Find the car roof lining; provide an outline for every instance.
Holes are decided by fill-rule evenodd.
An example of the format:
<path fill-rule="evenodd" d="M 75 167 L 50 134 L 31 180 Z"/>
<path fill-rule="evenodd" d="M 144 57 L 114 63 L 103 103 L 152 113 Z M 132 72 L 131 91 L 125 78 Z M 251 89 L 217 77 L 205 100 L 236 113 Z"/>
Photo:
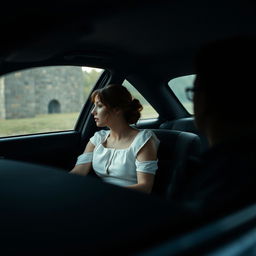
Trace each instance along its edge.
<path fill-rule="evenodd" d="M 115 3 L 111 1 L 101 1 L 97 4 L 86 1 L 74 1 L 74 8 L 81 7 L 81 12 L 72 13 L 72 5 L 64 1 L 49 10 L 47 0 L 41 7 L 31 6 L 27 10 L 25 5 L 12 7 L 13 13 L 18 14 L 16 18 L 21 21 L 18 27 L 12 26 L 11 18 L 3 14 L 0 21 L 7 26 L 3 31 L 3 35 L 6 39 L 3 43 L 3 49 L 5 45 L 10 51 L 4 52 L 0 50 L 0 59 L 6 73 L 9 67 L 13 69 L 39 62 L 46 65 L 59 64 L 91 63 L 94 59 L 95 64 L 111 67 L 118 67 L 125 70 L 136 69 L 136 62 L 142 63 L 146 70 L 155 70 L 162 79 L 173 77 L 181 72 L 189 73 L 193 72 L 193 59 L 199 47 L 204 43 L 216 39 L 243 33 L 255 34 L 254 25 L 256 21 L 254 1 L 210 1 L 196 0 L 192 2 L 184 1 L 164 1 L 160 0 L 161 4 L 149 1 Z M 75 53 L 81 52 L 81 57 L 74 58 Z M 31 19 L 36 28 L 31 27 Z M 10 29 L 14 30 L 10 37 Z M 46 18 L 44 11 L 48 13 Z M 28 14 L 30 19 L 25 18 Z M 18 7 L 22 8 L 20 12 Z"/>

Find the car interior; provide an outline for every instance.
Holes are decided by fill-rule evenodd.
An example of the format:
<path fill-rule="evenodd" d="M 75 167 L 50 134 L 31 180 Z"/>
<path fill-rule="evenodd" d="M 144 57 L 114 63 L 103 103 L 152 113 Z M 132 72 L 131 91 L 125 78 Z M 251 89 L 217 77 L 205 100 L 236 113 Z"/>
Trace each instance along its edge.
<path fill-rule="evenodd" d="M 183 222 L 178 221 L 168 203 L 175 193 L 181 179 L 186 176 L 185 167 L 189 158 L 198 156 L 209 148 L 206 136 L 199 131 L 194 122 L 192 103 L 186 97 L 185 89 L 193 86 L 194 59 L 198 51 L 205 43 L 235 35 L 256 35 L 256 3 L 252 1 L 163 1 L 82 1 L 77 0 L 35 3 L 25 2 L 6 3 L 5 11 L 0 16 L 2 35 L 0 54 L 0 162 L 1 227 L 0 235 L 6 255 L 33 255 L 41 253 L 45 255 L 184 255 L 254 255 L 256 242 L 255 229 L 255 204 L 220 219 L 196 220 L 182 212 Z M 90 93 L 109 84 L 124 84 L 143 104 L 142 118 L 133 126 L 139 129 L 151 129 L 160 141 L 158 153 L 159 166 L 151 196 L 103 183 L 93 173 L 85 177 L 68 174 L 88 141 L 98 129 L 90 112 L 94 104 L 90 100 Z"/>

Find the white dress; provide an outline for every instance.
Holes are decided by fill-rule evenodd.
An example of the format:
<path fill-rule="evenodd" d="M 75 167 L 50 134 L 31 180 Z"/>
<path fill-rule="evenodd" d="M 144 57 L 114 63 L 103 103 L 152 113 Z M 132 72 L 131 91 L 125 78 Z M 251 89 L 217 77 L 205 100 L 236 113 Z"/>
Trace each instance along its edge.
<path fill-rule="evenodd" d="M 153 132 L 149 130 L 140 130 L 131 144 L 128 148 L 123 149 L 107 148 L 103 146 L 104 143 L 108 137 L 110 132 L 109 130 L 102 130 L 95 133 L 94 136 L 90 139 L 91 143 L 95 145 L 93 153 L 92 164 L 95 173 L 105 181 L 112 184 L 122 186 L 132 185 L 137 183 L 137 172 L 143 172 L 148 173 L 155 174 L 157 167 L 157 161 L 149 161 L 141 162 L 136 159 L 137 155 L 141 148 L 145 145 L 148 140 L 152 137 L 158 148 L 159 141 Z"/>

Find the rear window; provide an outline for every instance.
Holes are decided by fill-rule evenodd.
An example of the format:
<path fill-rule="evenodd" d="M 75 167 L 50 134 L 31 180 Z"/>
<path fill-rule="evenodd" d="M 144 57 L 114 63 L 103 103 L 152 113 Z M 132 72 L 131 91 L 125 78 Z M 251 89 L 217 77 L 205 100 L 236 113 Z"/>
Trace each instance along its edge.
<path fill-rule="evenodd" d="M 154 119 L 158 118 L 159 115 L 158 114 L 156 111 L 150 104 L 139 92 L 135 87 L 126 80 L 125 80 L 123 84 L 123 86 L 124 86 L 129 90 L 133 97 L 138 99 L 143 107 L 143 109 L 141 112 L 141 118 L 139 119 Z"/>
<path fill-rule="evenodd" d="M 173 79 L 168 82 L 168 85 L 170 88 L 174 93 L 177 98 L 187 111 L 191 114 L 193 114 L 193 103 L 189 100 L 187 99 L 186 94 L 185 92 L 186 88 L 193 87 L 193 83 L 195 78 L 195 75 L 188 75 L 186 76 L 178 77 Z"/>

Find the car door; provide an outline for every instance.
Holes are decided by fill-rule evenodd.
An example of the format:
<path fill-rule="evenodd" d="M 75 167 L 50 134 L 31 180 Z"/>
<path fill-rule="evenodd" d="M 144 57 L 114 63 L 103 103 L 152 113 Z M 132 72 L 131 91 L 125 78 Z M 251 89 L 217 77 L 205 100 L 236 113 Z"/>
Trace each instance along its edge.
<path fill-rule="evenodd" d="M 1 127 L 0 134 L 0 154 L 1 158 L 20 160 L 42 164 L 61 168 L 65 170 L 70 170 L 73 166 L 78 155 L 83 151 L 86 144 L 89 139 L 97 129 L 90 114 L 92 104 L 89 99 L 91 91 L 96 88 L 102 87 L 109 83 L 121 83 L 128 88 L 134 97 L 138 98 L 143 106 L 142 116 L 136 127 L 140 129 L 151 128 L 158 128 L 159 122 L 159 116 L 146 99 L 120 74 L 101 69 L 97 69 L 88 67 L 70 66 L 51 66 L 47 67 L 40 67 L 17 71 L 1 76 L 1 101 L 2 106 L 0 116 Z"/>
<path fill-rule="evenodd" d="M 84 121 L 84 117 L 90 113 L 90 102 L 88 99 L 92 89 L 104 85 L 108 80 L 110 76 L 108 72 L 101 69 L 95 69 L 87 67 L 67 66 L 53 66 L 51 67 L 41 67 L 28 69 L 14 72 L 2 76 L 0 80 L 1 97 L 0 130 L 0 157 L 2 158 L 26 161 L 57 167 L 68 170 L 72 167 L 78 154 L 81 149 L 81 128 Z"/>

